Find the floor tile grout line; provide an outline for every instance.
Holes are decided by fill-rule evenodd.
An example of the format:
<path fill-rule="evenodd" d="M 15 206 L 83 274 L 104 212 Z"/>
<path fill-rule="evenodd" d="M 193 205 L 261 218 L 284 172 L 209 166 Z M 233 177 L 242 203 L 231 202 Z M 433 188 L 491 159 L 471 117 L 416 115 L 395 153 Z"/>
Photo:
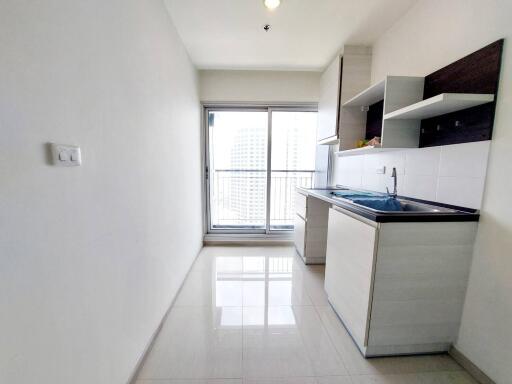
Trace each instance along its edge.
<path fill-rule="evenodd" d="M 309 272 L 310 273 L 314 273 L 307 266 L 296 252 L 295 251 L 294 258 L 301 266 L 300 268 L 302 272 L 302 274 L 301 279 L 304 280 L 304 275 Z M 310 291 L 304 283 L 304 288 L 309 300 L 312 304 L 315 307 L 315 303 L 311 295 Z"/>
<path fill-rule="evenodd" d="M 316 306 L 315 305 L 314 309 L 326 334 L 327 334 L 331 346 L 336 353 L 346 372 L 350 375 L 350 372 L 343 358 L 343 356 L 338 349 L 335 344 L 332 336 L 322 318 L 321 314 Z"/>
<path fill-rule="evenodd" d="M 332 349 L 335 351 L 337 356 L 345 371 L 350 377 L 350 371 L 349 371 L 341 354 L 335 344 L 329 331 L 323 321 L 319 311 L 318 310 L 317 306 L 311 298 L 311 295 L 307 287 L 305 287 L 307 295 L 308 295 L 310 300 L 313 305 L 313 308 L 320 321 L 322 328 L 327 336 Z M 310 271 L 305 264 L 305 271 Z M 338 376 L 347 376 L 345 375 L 335 375 Z M 299 256 L 296 254 L 296 259 Z M 324 270 L 322 274 L 326 275 L 325 274 Z"/>
<path fill-rule="evenodd" d="M 345 367 L 346 370 L 351 376 L 352 374 L 347 366 L 344 357 L 343 359 L 343 355 L 334 341 L 333 336 L 324 320 L 322 315 L 319 310 L 319 307 L 314 307 L 317 312 L 319 317 L 322 324 L 325 328 L 331 342 L 335 350 L 342 362 Z M 321 306 L 321 308 L 330 308 L 334 311 L 330 305 L 330 304 L 327 306 Z M 344 327 L 343 323 L 341 326 Z"/>

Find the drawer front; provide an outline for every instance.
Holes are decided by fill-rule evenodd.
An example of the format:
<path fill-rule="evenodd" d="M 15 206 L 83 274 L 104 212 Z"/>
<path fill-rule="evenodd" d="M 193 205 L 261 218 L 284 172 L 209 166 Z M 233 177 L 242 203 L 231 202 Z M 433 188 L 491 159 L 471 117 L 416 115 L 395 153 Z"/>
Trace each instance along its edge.
<path fill-rule="evenodd" d="M 307 196 L 303 195 L 300 193 L 296 192 L 295 195 L 295 212 L 304 219 L 306 219 L 307 207 Z"/>

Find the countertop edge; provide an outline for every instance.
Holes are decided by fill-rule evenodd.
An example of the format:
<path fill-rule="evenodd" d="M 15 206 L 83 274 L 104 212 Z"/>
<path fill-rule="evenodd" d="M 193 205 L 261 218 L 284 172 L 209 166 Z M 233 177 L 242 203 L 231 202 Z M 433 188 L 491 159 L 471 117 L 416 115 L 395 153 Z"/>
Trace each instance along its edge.
<path fill-rule="evenodd" d="M 462 213 L 458 214 L 448 213 L 442 213 L 430 214 L 426 213 L 418 214 L 408 214 L 378 213 L 363 209 L 363 208 L 331 198 L 315 191 L 333 191 L 337 188 L 321 188 L 315 189 L 300 187 L 296 187 L 296 191 L 306 196 L 310 196 L 339 207 L 365 218 L 378 223 L 391 223 L 414 222 L 478 222 L 480 216 L 478 210 L 474 210 L 463 207 L 459 207 L 451 205 L 402 196 L 399 197 L 427 204 L 435 204 L 439 206 L 461 210 Z"/>

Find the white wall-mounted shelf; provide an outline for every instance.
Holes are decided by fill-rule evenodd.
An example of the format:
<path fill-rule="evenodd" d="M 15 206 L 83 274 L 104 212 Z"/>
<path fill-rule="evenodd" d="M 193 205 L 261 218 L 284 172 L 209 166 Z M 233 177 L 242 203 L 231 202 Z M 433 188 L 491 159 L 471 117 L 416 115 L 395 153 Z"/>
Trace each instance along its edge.
<path fill-rule="evenodd" d="M 341 111 L 340 139 L 339 150 L 345 151 L 357 148 L 354 154 L 358 154 L 357 143 L 366 135 L 367 117 L 368 107 L 382 100 L 384 114 L 391 112 L 421 101 L 423 97 L 424 77 L 398 76 L 386 76 L 384 80 L 371 86 L 342 104 Z M 420 120 L 384 120 L 382 116 L 373 116 L 375 125 L 381 124 L 380 132 L 375 131 L 375 136 L 381 136 L 382 148 L 406 148 L 419 147 Z"/>
<path fill-rule="evenodd" d="M 494 94 L 475 94 L 453 93 L 443 93 L 438 95 L 421 101 L 384 115 L 384 120 L 392 120 L 415 119 L 420 120 L 442 115 L 473 107 L 494 101 Z"/>
<path fill-rule="evenodd" d="M 384 99 L 386 81 L 384 80 L 371 86 L 365 90 L 361 92 L 347 101 L 341 106 L 346 107 L 368 106 L 374 104 L 379 101 Z"/>
<path fill-rule="evenodd" d="M 339 157 L 358 156 L 358 155 L 373 154 L 377 153 L 395 151 L 399 150 L 403 150 L 405 148 L 386 148 L 371 146 L 368 146 L 360 148 L 338 151 L 334 153 Z"/>

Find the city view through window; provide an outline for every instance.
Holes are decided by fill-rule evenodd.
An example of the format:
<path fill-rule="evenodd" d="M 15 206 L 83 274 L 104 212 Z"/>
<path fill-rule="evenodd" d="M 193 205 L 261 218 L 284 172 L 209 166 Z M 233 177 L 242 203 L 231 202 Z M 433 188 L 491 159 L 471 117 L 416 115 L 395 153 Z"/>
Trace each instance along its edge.
<path fill-rule="evenodd" d="M 259 230 L 292 230 L 294 218 L 294 192 L 296 186 L 312 187 L 314 179 L 317 119 L 316 112 L 292 111 L 269 111 L 265 109 L 253 111 L 208 111 L 209 153 L 210 228 L 228 230 L 232 229 Z M 271 144 L 271 160 L 269 168 L 267 163 L 269 144 Z M 271 129 L 271 143 L 268 142 L 268 133 Z M 270 193 L 269 202 L 267 198 L 268 188 Z M 271 126 L 269 126 L 269 113 L 271 117 Z"/>

